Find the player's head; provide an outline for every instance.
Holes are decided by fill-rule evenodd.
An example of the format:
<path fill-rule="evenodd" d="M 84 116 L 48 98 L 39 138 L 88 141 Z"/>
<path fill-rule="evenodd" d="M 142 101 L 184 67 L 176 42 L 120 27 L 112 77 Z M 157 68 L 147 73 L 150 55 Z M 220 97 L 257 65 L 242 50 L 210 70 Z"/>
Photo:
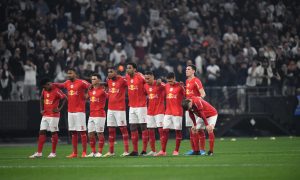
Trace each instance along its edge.
<path fill-rule="evenodd" d="M 93 73 L 91 76 L 91 81 L 93 86 L 94 86 L 100 83 L 101 79 L 101 76 L 97 73 Z"/>
<path fill-rule="evenodd" d="M 51 90 L 52 85 L 51 84 L 51 80 L 47 78 L 45 78 L 41 80 L 40 83 L 41 87 L 48 91 Z"/>
<path fill-rule="evenodd" d="M 189 99 L 184 99 L 182 102 L 182 106 L 183 110 L 187 111 L 187 110 L 191 109 L 192 105 L 192 101 Z"/>
<path fill-rule="evenodd" d="M 117 76 L 117 71 L 115 67 L 108 67 L 107 71 L 108 73 L 108 78 L 111 79 Z"/>
<path fill-rule="evenodd" d="M 173 72 L 169 72 L 167 75 L 167 82 L 172 85 L 175 83 L 175 73 Z"/>
<path fill-rule="evenodd" d="M 67 72 L 67 76 L 69 80 L 74 80 L 77 76 L 76 70 L 73 68 L 68 68 Z"/>
<path fill-rule="evenodd" d="M 197 70 L 195 65 L 191 64 L 187 66 L 186 69 L 186 77 L 188 78 L 194 76 L 194 75 L 196 71 Z"/>
<path fill-rule="evenodd" d="M 131 62 L 127 64 L 126 69 L 127 74 L 132 75 L 134 75 L 135 71 L 136 73 L 137 65 L 134 63 Z"/>
<path fill-rule="evenodd" d="M 146 71 L 145 74 L 145 82 L 148 84 L 153 84 L 154 80 L 154 75 L 152 71 Z"/>

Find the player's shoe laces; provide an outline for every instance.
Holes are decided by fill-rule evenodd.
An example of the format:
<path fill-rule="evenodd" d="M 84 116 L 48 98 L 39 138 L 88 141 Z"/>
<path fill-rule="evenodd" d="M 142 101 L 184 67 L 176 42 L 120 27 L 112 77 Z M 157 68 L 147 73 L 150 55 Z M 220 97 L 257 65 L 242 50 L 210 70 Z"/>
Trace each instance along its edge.
<path fill-rule="evenodd" d="M 168 153 L 164 152 L 162 150 L 160 151 L 153 156 L 166 156 L 167 154 Z"/>
<path fill-rule="evenodd" d="M 56 157 L 56 153 L 52 153 L 52 151 L 48 156 L 48 158 L 55 158 Z"/>
<path fill-rule="evenodd" d="M 199 155 L 204 156 L 206 155 L 206 151 L 204 150 L 200 150 L 199 153 Z"/>
<path fill-rule="evenodd" d="M 77 154 L 75 154 L 74 152 L 72 153 L 68 156 L 65 157 L 69 158 L 77 158 Z"/>
<path fill-rule="evenodd" d="M 85 157 L 95 157 L 95 153 L 91 152 L 90 154 Z"/>
<path fill-rule="evenodd" d="M 192 150 L 190 150 L 183 155 L 193 155 L 194 151 Z"/>
<path fill-rule="evenodd" d="M 209 156 L 213 156 L 213 152 L 212 151 L 208 151 L 207 155 Z"/>
<path fill-rule="evenodd" d="M 127 156 L 138 156 L 138 152 L 133 151 Z"/>
<path fill-rule="evenodd" d="M 123 157 L 127 156 L 131 153 L 125 152 L 119 156 Z"/>
<path fill-rule="evenodd" d="M 175 150 L 174 150 L 172 155 L 174 156 L 178 156 L 179 154 L 179 152 Z"/>
<path fill-rule="evenodd" d="M 156 153 L 157 152 L 151 151 L 147 153 L 146 156 L 154 156 Z"/>
<path fill-rule="evenodd" d="M 33 155 L 29 156 L 29 158 L 38 158 L 42 157 L 42 153 L 35 152 Z"/>
<path fill-rule="evenodd" d="M 96 158 L 101 157 L 104 156 L 99 152 L 98 152 L 94 154 L 94 157 L 98 157 Z"/>
<path fill-rule="evenodd" d="M 140 154 L 140 156 L 146 156 L 147 154 L 147 152 L 146 151 L 142 151 Z"/>
<path fill-rule="evenodd" d="M 110 157 L 115 156 L 115 153 L 111 153 L 109 152 L 104 155 L 102 156 L 105 157 Z"/>

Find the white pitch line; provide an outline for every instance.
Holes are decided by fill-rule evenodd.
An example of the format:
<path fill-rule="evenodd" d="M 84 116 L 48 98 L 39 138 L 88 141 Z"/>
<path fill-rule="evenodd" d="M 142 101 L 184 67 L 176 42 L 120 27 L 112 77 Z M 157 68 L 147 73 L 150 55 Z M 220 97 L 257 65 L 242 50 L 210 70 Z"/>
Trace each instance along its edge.
<path fill-rule="evenodd" d="M 21 169 L 26 168 L 36 169 L 43 168 L 125 168 L 160 168 L 164 167 L 177 168 L 182 168 L 203 167 L 271 167 L 292 166 L 298 166 L 295 164 L 181 164 L 167 165 L 169 164 L 163 165 L 141 165 L 135 164 L 137 165 L 37 165 L 39 166 L 33 165 L 0 165 L 0 169 L 10 169 L 17 168 Z"/>

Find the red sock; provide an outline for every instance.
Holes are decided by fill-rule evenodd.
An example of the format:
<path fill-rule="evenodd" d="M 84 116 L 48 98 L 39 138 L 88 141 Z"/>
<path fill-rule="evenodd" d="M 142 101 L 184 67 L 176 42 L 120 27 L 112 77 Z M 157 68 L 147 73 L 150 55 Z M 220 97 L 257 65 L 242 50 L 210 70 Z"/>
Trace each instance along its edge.
<path fill-rule="evenodd" d="M 38 140 L 38 153 L 41 153 L 43 149 L 43 146 L 47 138 L 45 134 L 40 134 Z"/>
<path fill-rule="evenodd" d="M 76 131 L 72 132 L 72 140 L 73 152 L 74 154 L 78 154 L 77 151 L 78 139 L 78 135 Z"/>
<path fill-rule="evenodd" d="M 156 152 L 155 145 L 155 140 L 156 142 L 155 135 L 155 129 L 149 129 L 149 137 L 150 143 L 151 151 Z"/>
<path fill-rule="evenodd" d="M 191 131 L 191 133 L 193 137 L 193 143 L 194 147 L 193 151 L 199 151 L 199 137 L 198 133 L 192 133 Z"/>
<path fill-rule="evenodd" d="M 90 145 L 90 146 L 92 150 L 93 153 L 96 153 L 96 147 L 95 149 L 96 139 L 94 135 L 92 137 L 91 135 L 89 139 Z"/>
<path fill-rule="evenodd" d="M 158 130 L 160 138 L 161 147 L 161 149 L 163 145 L 162 141 L 164 134 L 163 128 L 158 128 Z"/>
<path fill-rule="evenodd" d="M 127 127 L 120 127 L 121 132 L 122 134 L 124 146 L 124 152 L 129 152 L 129 137 Z"/>
<path fill-rule="evenodd" d="M 144 130 L 142 131 L 142 135 L 143 149 L 142 150 L 146 152 L 147 152 L 147 146 L 149 137 L 149 133 L 147 128 L 146 130 Z"/>
<path fill-rule="evenodd" d="M 200 130 L 198 133 L 200 142 L 200 150 L 205 150 L 205 142 L 206 138 L 204 130 Z"/>
<path fill-rule="evenodd" d="M 98 146 L 99 144 L 98 152 L 102 154 L 103 149 L 105 141 L 105 138 L 103 133 L 102 133 L 98 135 L 99 142 Z"/>
<path fill-rule="evenodd" d="M 80 131 L 81 137 L 82 146 L 83 150 L 83 153 L 86 153 L 87 151 L 87 135 L 85 131 L 81 132 Z"/>
<path fill-rule="evenodd" d="M 52 139 L 51 137 L 52 145 L 52 153 L 56 153 L 56 148 L 58 141 L 58 135 L 59 134 L 55 133 L 53 134 L 52 135 Z"/>
<path fill-rule="evenodd" d="M 196 151 L 194 143 L 194 139 L 195 135 L 193 134 L 191 128 L 189 132 L 190 134 L 190 144 L 193 151 Z M 197 139 L 198 139 L 198 138 L 197 137 Z M 198 144 L 199 144 L 199 143 L 198 142 Z"/>
<path fill-rule="evenodd" d="M 116 134 L 116 129 L 113 127 L 114 128 L 110 127 L 109 130 L 109 151 L 110 153 L 114 153 L 114 145 Z"/>
<path fill-rule="evenodd" d="M 208 132 L 209 137 L 210 151 L 213 152 L 214 150 L 214 143 L 215 137 L 214 132 L 210 132 L 209 134 Z"/>
<path fill-rule="evenodd" d="M 131 137 L 133 146 L 133 150 L 134 152 L 138 152 L 138 131 L 137 130 L 135 131 L 131 131 Z"/>
<path fill-rule="evenodd" d="M 166 148 L 168 140 L 169 133 L 169 129 L 164 129 L 163 131 L 164 133 L 162 141 L 163 142 L 162 149 L 163 152 L 166 152 Z"/>
<path fill-rule="evenodd" d="M 182 138 L 182 132 L 183 131 L 179 130 L 174 131 L 176 132 L 176 144 L 175 151 L 179 151 L 180 146 Z"/>

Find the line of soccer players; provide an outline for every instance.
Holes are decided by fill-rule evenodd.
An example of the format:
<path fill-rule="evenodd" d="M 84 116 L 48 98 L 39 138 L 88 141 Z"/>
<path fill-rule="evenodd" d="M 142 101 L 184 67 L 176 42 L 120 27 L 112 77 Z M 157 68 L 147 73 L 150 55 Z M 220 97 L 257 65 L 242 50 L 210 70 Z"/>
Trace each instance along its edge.
<path fill-rule="evenodd" d="M 37 152 L 30 156 L 30 158 L 42 157 L 42 152 L 43 146 L 47 138 L 46 131 L 51 131 L 52 135 L 52 151 L 48 158 L 56 157 L 56 147 L 58 139 L 58 124 L 60 115 L 59 113 L 67 99 L 68 103 L 68 128 L 72 136 L 72 140 L 73 152 L 66 157 L 71 158 L 78 157 L 78 135 L 80 134 L 82 145 L 82 150 L 81 157 L 106 157 L 115 156 L 114 147 L 116 136 L 116 127 L 120 129 L 123 138 L 124 148 L 124 152 L 120 156 L 136 156 L 140 155 L 149 156 L 167 156 L 166 152 L 169 130 L 175 130 L 176 135 L 175 148 L 172 155 L 176 156 L 179 155 L 179 150 L 182 137 L 182 120 L 183 112 L 185 109 L 186 125 L 189 129 L 190 135 L 190 141 L 192 150 L 186 153 L 186 155 L 206 155 L 205 146 L 205 128 L 208 133 L 210 146 L 207 155 L 212 155 L 214 146 L 214 128 L 218 115 L 216 109 L 203 99 L 205 96 L 205 92 L 201 82 L 195 75 L 196 69 L 194 65 L 187 66 L 186 71 L 187 80 L 185 89 L 183 82 L 176 82 L 175 74 L 172 72 L 167 75 L 167 84 L 163 83 L 160 79 L 155 80 L 152 72 L 146 72 L 144 75 L 138 72 L 136 64 L 128 62 L 125 77 L 118 75 L 117 70 L 113 67 L 108 68 L 108 77 L 106 83 L 101 82 L 99 74 L 91 74 L 91 84 L 83 80 L 77 78 L 75 69 L 67 70 L 68 80 L 63 83 L 52 83 L 47 79 L 40 81 L 43 88 L 41 96 L 41 112 L 43 116 L 41 121 Z M 129 153 L 129 134 L 127 128 L 125 95 L 127 90 L 129 104 L 129 125 L 133 150 Z M 104 133 L 105 121 L 108 127 L 109 135 L 108 139 L 109 145 L 109 151 L 103 155 L 103 149 L 105 141 Z M 88 121 L 88 129 L 86 125 L 85 102 L 89 98 L 90 106 L 90 113 Z M 157 152 L 156 147 L 155 129 L 158 129 L 160 140 L 161 150 Z M 139 134 L 138 129 L 141 130 L 143 146 L 140 154 L 138 148 Z M 87 155 L 87 137 L 86 130 L 88 130 L 89 143 L 91 147 L 91 153 Z M 104 108 L 108 98 L 108 109 L 106 114 Z M 147 147 L 149 141 L 151 151 L 147 152 Z M 64 88 L 67 92 L 67 96 L 60 90 Z M 98 136 L 98 150 L 96 150 L 96 139 Z"/>

